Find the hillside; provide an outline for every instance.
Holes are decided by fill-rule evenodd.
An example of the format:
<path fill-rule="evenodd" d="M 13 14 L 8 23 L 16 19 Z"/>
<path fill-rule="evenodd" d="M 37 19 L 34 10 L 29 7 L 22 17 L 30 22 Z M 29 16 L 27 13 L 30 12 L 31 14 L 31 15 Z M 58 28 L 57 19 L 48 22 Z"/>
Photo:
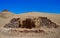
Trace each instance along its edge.
<path fill-rule="evenodd" d="M 14 14 L 8 11 L 4 11 L 0 13 L 0 38 L 20 38 L 21 37 L 21 38 L 60 38 L 59 34 L 60 35 L 60 14 L 49 14 L 49 13 L 41 13 L 41 12 L 28 12 L 28 13 L 23 13 L 23 14 Z M 38 19 L 39 16 L 41 20 L 40 22 L 43 23 L 45 25 L 44 23 L 46 23 L 46 21 L 44 23 L 43 22 L 41 22 L 42 20 L 41 17 L 44 17 L 44 18 L 47 17 L 47 19 L 46 20 L 48 19 L 54 23 L 56 23 L 56 25 L 59 25 L 59 27 L 58 28 L 47 28 L 47 27 L 45 28 L 45 27 L 42 27 L 40 28 L 40 27 L 39 28 L 37 27 L 37 28 L 32 28 L 32 29 L 25 29 L 26 25 L 24 25 L 24 28 L 13 28 L 11 32 L 11 28 L 4 28 L 5 25 L 8 24 L 8 23 L 13 22 L 14 23 L 13 21 L 11 21 L 14 17 L 16 19 L 19 18 L 21 22 L 22 20 L 26 20 L 28 17 L 29 19 L 37 18 Z M 35 32 L 35 33 L 25 33 L 26 32 L 26 30 L 28 30 L 28 32 Z M 38 29 L 40 32 L 43 32 L 43 33 L 36 33 L 36 31 L 38 32 Z M 30 24 L 27 24 L 30 25 L 32 23 L 30 22 L 31 20 L 29 22 Z M 32 21 L 33 25 L 35 24 Z M 15 32 L 15 31 L 18 31 L 18 32 Z M 22 33 L 19 33 L 19 32 L 22 32 Z M 45 19 L 43 19 L 44 21 Z M 24 23 L 25 24 L 26 21 Z M 50 26 L 52 26 L 51 24 Z M 21 29 L 22 31 L 20 31 Z M 22 32 L 24 30 L 24 32 Z M 12 32 L 12 34 L 10 34 Z M 14 27 L 13 25 L 12 25 Z M 39 26 L 37 25 L 37 26 Z M 17 35 L 17 34 L 19 34 Z M 45 36 L 43 37 L 43 36 Z M 37 21 L 37 20 L 36 20 Z M 17 21 L 18 22 L 18 21 Z M 27 22 L 28 23 L 28 22 Z M 49 24 L 48 24 L 49 25 Z M 18 27 L 18 26 L 17 26 Z M 19 31 L 18 30 L 19 30 Z"/>

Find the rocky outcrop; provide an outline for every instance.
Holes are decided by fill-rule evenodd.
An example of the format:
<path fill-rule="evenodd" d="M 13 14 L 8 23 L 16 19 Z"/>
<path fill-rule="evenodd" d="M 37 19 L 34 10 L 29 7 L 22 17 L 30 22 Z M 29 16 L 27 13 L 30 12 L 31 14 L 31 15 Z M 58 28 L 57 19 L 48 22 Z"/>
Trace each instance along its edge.
<path fill-rule="evenodd" d="M 39 17 L 37 18 L 32 18 L 34 19 L 28 18 L 26 18 L 26 19 L 22 21 L 22 25 L 20 22 L 21 22 L 20 18 L 15 18 L 11 19 L 10 23 L 4 25 L 6 26 L 3 27 L 12 28 L 28 28 L 29 29 L 39 27 L 44 27 L 45 26 L 49 28 L 56 28 L 60 25 L 57 25 L 57 24 L 53 22 L 49 19 L 46 17 Z"/>
<path fill-rule="evenodd" d="M 7 11 L 9 10 L 5 9 L 1 12 L 9 12 Z"/>
<path fill-rule="evenodd" d="M 10 21 L 11 22 L 7 24 L 3 27 L 10 28 L 17 28 L 21 27 L 20 20 L 20 18 L 14 18 Z"/>
<path fill-rule="evenodd" d="M 34 21 L 32 19 L 28 18 L 21 23 L 23 23 L 22 28 L 34 28 L 36 26 Z"/>
<path fill-rule="evenodd" d="M 40 25 L 43 26 L 47 26 L 49 28 L 53 28 L 51 27 L 56 28 L 59 26 L 57 24 L 53 22 L 49 19 L 46 17 L 40 17 L 38 18 L 40 21 Z"/>

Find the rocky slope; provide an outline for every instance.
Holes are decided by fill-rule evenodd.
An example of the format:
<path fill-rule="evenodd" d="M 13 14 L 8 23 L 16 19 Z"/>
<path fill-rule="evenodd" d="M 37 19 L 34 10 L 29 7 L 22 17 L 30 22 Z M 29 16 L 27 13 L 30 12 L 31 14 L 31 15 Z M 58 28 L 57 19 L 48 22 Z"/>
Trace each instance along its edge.
<path fill-rule="evenodd" d="M 46 26 L 48 28 L 56 28 L 60 26 L 58 25 L 57 24 L 53 22 L 49 19 L 46 17 L 39 17 L 37 18 L 26 18 L 26 19 L 21 21 L 20 18 L 12 18 L 9 24 L 8 22 L 4 27 L 9 28 L 31 28 L 29 29 L 34 28 L 38 27 L 37 28 L 39 27 L 39 29 L 42 25 L 42 27 Z M 22 21 L 22 25 L 21 23 Z"/>

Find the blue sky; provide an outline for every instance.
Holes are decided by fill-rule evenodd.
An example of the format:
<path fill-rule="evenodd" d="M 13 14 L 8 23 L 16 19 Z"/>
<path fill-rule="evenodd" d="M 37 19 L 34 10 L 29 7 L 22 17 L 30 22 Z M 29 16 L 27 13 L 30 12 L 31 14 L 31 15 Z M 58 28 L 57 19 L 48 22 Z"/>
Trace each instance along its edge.
<path fill-rule="evenodd" d="M 60 14 L 60 0 L 0 0 L 0 11 L 4 10 L 2 9 L 7 9 L 12 12 L 17 14 L 27 12 L 42 12 L 53 13 Z"/>

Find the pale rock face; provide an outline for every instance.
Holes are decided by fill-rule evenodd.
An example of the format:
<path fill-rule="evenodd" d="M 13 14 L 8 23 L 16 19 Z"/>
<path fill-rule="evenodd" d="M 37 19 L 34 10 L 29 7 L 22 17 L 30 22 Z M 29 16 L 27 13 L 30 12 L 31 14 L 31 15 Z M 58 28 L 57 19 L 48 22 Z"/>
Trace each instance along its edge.
<path fill-rule="evenodd" d="M 39 19 L 35 19 L 35 24 L 37 28 L 40 27 L 40 20 Z"/>

